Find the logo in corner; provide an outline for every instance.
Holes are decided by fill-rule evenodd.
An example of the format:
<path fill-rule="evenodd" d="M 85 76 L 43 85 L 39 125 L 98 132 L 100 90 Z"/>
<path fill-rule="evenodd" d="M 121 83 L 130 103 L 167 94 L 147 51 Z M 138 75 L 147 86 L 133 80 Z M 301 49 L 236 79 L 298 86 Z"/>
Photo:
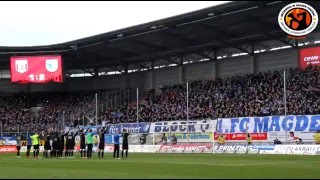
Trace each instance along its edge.
<path fill-rule="evenodd" d="M 309 5 L 304 3 L 302 3 L 296 2 L 298 3 L 293 3 L 289 4 L 283 8 L 280 12 L 278 16 L 278 21 L 279 25 L 283 31 L 285 31 L 287 34 L 296 38 L 305 36 L 310 33 L 317 27 L 318 21 L 318 15 L 315 9 Z"/>
<path fill-rule="evenodd" d="M 15 63 L 16 71 L 20 73 L 26 73 L 24 72 L 28 71 L 28 60 L 16 60 Z"/>
<path fill-rule="evenodd" d="M 52 72 L 54 72 L 58 70 L 58 60 L 56 59 L 47 59 L 46 62 L 46 67 L 47 71 Z"/>

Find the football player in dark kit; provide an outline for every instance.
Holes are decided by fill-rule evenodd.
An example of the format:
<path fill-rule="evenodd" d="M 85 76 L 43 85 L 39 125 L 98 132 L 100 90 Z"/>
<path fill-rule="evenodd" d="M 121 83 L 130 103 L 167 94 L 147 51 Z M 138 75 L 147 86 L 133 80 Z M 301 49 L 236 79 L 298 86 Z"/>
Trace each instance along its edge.
<path fill-rule="evenodd" d="M 65 156 L 67 158 L 74 158 L 73 155 L 75 144 L 75 138 L 78 133 L 77 131 L 74 135 L 74 132 L 69 133 L 69 130 L 67 133 L 66 147 Z"/>
<path fill-rule="evenodd" d="M 80 150 L 81 158 L 85 158 L 86 156 L 86 140 L 85 135 L 88 131 L 90 129 L 88 128 L 85 133 L 83 129 L 80 130 Z"/>
<path fill-rule="evenodd" d="M 125 129 L 124 128 L 122 135 L 122 150 L 121 154 L 123 159 L 124 157 L 124 151 L 126 151 L 125 154 L 127 159 L 128 155 L 128 138 L 129 134 L 127 130 Z"/>
<path fill-rule="evenodd" d="M 59 149 L 58 134 L 58 132 L 54 132 L 53 134 L 52 132 L 52 141 L 53 139 L 52 146 L 51 157 L 57 157 Z"/>
<path fill-rule="evenodd" d="M 32 144 L 32 140 L 31 140 L 30 136 L 27 136 L 27 148 L 26 157 L 30 158 L 28 157 L 30 157 L 30 152 Z"/>
<path fill-rule="evenodd" d="M 100 129 L 99 138 L 99 145 L 98 158 L 100 159 L 104 158 L 105 141 L 105 135 L 106 131 L 107 131 L 105 127 L 104 127 Z"/>
<path fill-rule="evenodd" d="M 67 134 L 68 133 L 64 134 L 63 135 L 63 131 L 61 132 L 62 134 L 58 139 L 58 157 L 59 157 L 63 158 L 63 154 L 65 142 L 65 137 Z"/>
<path fill-rule="evenodd" d="M 50 141 L 51 139 L 50 133 L 44 134 L 43 132 L 42 135 L 43 136 L 45 137 L 44 149 L 43 156 L 44 158 L 48 158 L 48 151 L 52 150 L 51 149 Z"/>

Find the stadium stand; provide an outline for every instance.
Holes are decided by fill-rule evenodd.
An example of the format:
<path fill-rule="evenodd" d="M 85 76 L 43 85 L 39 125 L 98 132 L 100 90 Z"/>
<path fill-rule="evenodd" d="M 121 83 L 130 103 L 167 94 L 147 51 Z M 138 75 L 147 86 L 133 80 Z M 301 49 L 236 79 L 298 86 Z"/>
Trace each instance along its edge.
<path fill-rule="evenodd" d="M 215 80 L 199 80 L 190 82 L 190 108 L 189 115 L 190 119 L 200 119 L 216 117 L 223 118 L 237 117 L 256 116 L 281 115 L 284 114 L 283 92 L 283 79 L 280 71 L 252 74 L 222 78 L 218 78 Z M 303 71 L 296 69 L 291 69 L 288 81 L 287 88 L 288 97 L 287 104 L 288 114 L 296 115 L 311 114 L 320 114 L 320 108 L 316 105 L 320 103 L 319 68 L 314 68 Z M 140 122 L 172 120 L 181 120 L 186 119 L 186 85 L 177 84 L 170 86 L 163 86 L 161 94 L 155 96 L 155 91 L 147 91 L 145 100 L 140 105 Z M 124 106 L 117 110 L 123 114 L 118 119 L 110 115 L 110 112 L 106 112 L 106 119 L 110 119 L 112 123 L 127 122 L 136 122 L 136 108 L 134 104 L 127 109 Z M 126 111 L 128 112 L 127 118 Z"/>
<path fill-rule="evenodd" d="M 257 116 L 280 115 L 284 114 L 283 93 L 283 77 L 282 72 L 278 71 L 221 78 L 217 78 L 214 80 L 198 80 L 190 82 L 189 107 L 189 119 L 202 119 L 218 117 L 221 118 L 240 117 Z M 32 124 L 37 124 L 37 128 L 54 128 L 60 113 L 64 111 L 64 118 L 69 122 L 81 123 L 81 119 L 89 119 L 94 116 L 95 105 L 94 96 L 94 92 L 83 92 L 81 93 L 52 93 L 21 95 L 17 94 L 13 95 L 1 96 L 0 101 L 0 108 L 2 125 L 5 130 L 16 131 L 19 124 L 21 128 L 32 128 Z M 154 89 L 145 91 L 143 100 L 139 102 L 139 122 L 148 122 L 174 120 L 186 120 L 186 84 L 177 84 L 172 85 L 161 86 L 161 94 L 156 94 Z M 293 115 L 314 114 L 320 114 L 320 81 L 319 76 L 320 71 L 318 67 L 313 67 L 303 71 L 296 69 L 288 70 L 289 74 L 287 80 L 287 114 Z M 99 124 L 104 120 L 108 123 L 121 123 L 136 122 L 136 106 L 134 103 L 127 105 L 126 103 L 114 108 L 108 107 L 100 109 Z M 31 113 L 30 109 L 34 103 L 35 103 L 43 108 L 37 113 Z M 105 99 L 104 93 L 99 93 L 99 99 Z M 105 102 L 99 100 L 101 108 Z"/>

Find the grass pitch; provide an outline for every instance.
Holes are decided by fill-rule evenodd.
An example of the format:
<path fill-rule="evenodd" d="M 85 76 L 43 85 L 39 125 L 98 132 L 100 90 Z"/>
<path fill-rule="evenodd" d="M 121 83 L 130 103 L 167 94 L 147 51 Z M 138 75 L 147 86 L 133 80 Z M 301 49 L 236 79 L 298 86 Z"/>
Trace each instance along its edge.
<path fill-rule="evenodd" d="M 54 179 L 63 178 L 129 178 L 133 179 L 138 178 L 233 178 L 320 178 L 320 156 L 268 155 L 247 155 L 225 154 L 136 154 L 130 153 L 128 159 L 113 159 L 111 154 L 105 154 L 104 160 L 99 160 L 96 152 L 93 159 L 80 159 L 78 152 L 75 159 L 54 159 L 50 158 L 46 159 L 42 158 L 38 159 L 28 159 L 23 156 L 19 159 L 13 154 L 0 154 L 0 178 L 19 178 L 23 179 L 46 178 Z"/>

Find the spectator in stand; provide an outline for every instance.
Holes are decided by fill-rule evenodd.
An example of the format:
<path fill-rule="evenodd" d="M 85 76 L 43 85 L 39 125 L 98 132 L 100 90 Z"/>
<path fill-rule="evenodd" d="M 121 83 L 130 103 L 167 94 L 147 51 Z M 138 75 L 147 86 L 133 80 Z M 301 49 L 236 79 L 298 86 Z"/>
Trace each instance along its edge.
<path fill-rule="evenodd" d="M 189 82 L 189 119 L 204 119 L 216 117 L 223 118 L 254 116 L 284 115 L 283 90 L 283 73 L 279 71 L 269 72 L 221 78 L 219 77 L 214 80 L 197 80 Z M 3 131 L 22 131 L 38 129 L 43 130 L 54 127 L 58 127 L 58 119 L 64 118 L 66 122 L 75 122 L 75 124 L 79 124 L 78 120 L 92 121 L 91 124 L 95 124 L 95 105 L 94 96 L 95 92 L 80 92 L 78 93 L 57 93 L 31 94 L 27 95 L 23 94 L 9 94 L 0 96 L 0 109 Z M 150 122 L 161 121 L 184 120 L 187 118 L 186 98 L 186 84 L 162 85 L 160 94 L 156 94 L 155 89 L 147 90 L 139 103 L 139 122 Z M 287 72 L 287 114 L 295 115 L 312 114 L 320 114 L 320 76 L 320 67 L 309 67 L 305 70 L 292 69 Z M 136 111 L 136 103 L 125 103 L 111 108 L 107 106 L 105 108 L 100 108 L 98 122 L 104 119 L 106 124 L 125 123 L 133 123 L 137 122 Z M 36 114 L 30 112 L 30 108 L 36 103 L 43 108 Z M 101 92 L 100 99 L 106 99 Z M 105 103 L 104 101 L 99 101 L 103 107 Z"/>

